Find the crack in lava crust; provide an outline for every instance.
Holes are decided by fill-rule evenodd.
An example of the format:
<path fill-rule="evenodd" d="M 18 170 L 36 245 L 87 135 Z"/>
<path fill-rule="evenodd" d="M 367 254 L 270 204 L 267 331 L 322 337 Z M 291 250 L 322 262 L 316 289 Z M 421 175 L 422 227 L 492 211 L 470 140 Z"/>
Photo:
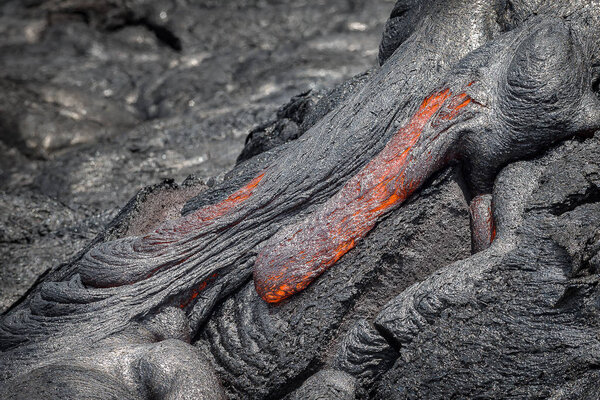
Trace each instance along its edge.
<path fill-rule="evenodd" d="M 437 154 L 431 147 L 448 128 L 441 129 L 459 115 L 473 100 L 465 93 L 454 95 L 449 88 L 433 94 L 425 99 L 409 122 L 397 132 L 383 150 L 319 209 L 302 222 L 284 230 L 270 239 L 258 255 L 254 269 L 254 282 L 258 294 L 268 303 L 277 303 L 302 290 L 356 245 L 357 241 L 366 236 L 382 215 L 404 202 L 423 182 L 427 177 L 445 163 L 447 154 Z M 428 126 L 433 129 L 433 133 L 423 135 Z"/>
<path fill-rule="evenodd" d="M 110 288 L 128 285 L 150 278 L 159 272 L 177 266 L 186 262 L 195 255 L 195 238 L 199 235 L 205 234 L 210 226 L 218 221 L 220 217 L 230 214 L 241 207 L 253 194 L 256 188 L 264 176 L 262 173 L 222 201 L 218 203 L 203 207 L 191 215 L 167 222 L 163 226 L 140 238 L 133 237 L 102 244 L 90 250 L 79 263 L 79 270 L 84 284 L 98 288 Z M 201 289 L 194 289 L 189 300 L 183 300 L 183 304 L 187 305 L 197 294 Z M 168 251 L 175 246 L 177 250 Z M 209 283 L 214 280 L 210 278 Z"/>

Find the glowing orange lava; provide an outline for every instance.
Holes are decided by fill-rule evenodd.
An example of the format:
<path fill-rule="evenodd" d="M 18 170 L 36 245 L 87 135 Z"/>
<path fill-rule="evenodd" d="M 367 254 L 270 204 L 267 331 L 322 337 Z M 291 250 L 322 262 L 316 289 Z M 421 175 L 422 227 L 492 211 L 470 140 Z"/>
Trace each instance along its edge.
<path fill-rule="evenodd" d="M 215 204 L 204 206 L 191 215 L 181 219 L 173 224 L 167 225 L 143 237 L 144 245 L 152 246 L 172 243 L 180 239 L 181 235 L 185 235 L 195 231 L 202 231 L 202 228 L 218 218 L 227 214 L 240 205 L 251 196 L 254 190 L 264 176 L 263 172 L 247 184 L 220 202 Z"/>
<path fill-rule="evenodd" d="M 408 123 L 397 132 L 383 150 L 356 175 L 347 182 L 338 193 L 331 198 L 315 213 L 300 223 L 283 238 L 278 237 L 271 240 L 259 254 L 255 263 L 254 280 L 257 292 L 267 302 L 276 303 L 304 289 L 318 276 L 335 263 L 372 229 L 381 216 L 407 199 L 431 173 L 437 169 L 440 158 L 432 160 L 431 149 L 425 156 L 419 152 L 431 145 L 441 133 L 435 128 L 457 117 L 473 100 L 464 92 L 454 96 L 447 88 L 426 98 Z M 434 131 L 425 138 L 423 133 L 428 126 Z M 415 146 L 422 136 L 419 146 Z"/>
<path fill-rule="evenodd" d="M 203 281 L 198 285 L 198 287 L 193 290 L 192 291 L 189 297 L 180 303 L 179 307 L 183 309 L 184 308 L 188 305 L 195 299 L 197 298 L 201 291 L 203 291 L 208 285 L 214 281 L 215 281 L 219 274 L 215 273 Z"/>
<path fill-rule="evenodd" d="M 182 241 L 195 232 L 201 232 L 218 218 L 231 212 L 236 208 L 242 205 L 251 195 L 264 176 L 264 172 L 253 179 L 247 184 L 229 196 L 221 202 L 203 207 L 190 215 L 170 222 L 141 238 L 139 242 L 134 245 L 134 251 L 156 251 L 157 247 L 169 246 Z M 191 254 L 188 253 L 181 256 L 180 258 L 168 263 L 163 263 L 157 266 L 145 274 L 142 278 L 147 279 L 163 269 L 168 268 L 182 264 L 190 258 Z"/>

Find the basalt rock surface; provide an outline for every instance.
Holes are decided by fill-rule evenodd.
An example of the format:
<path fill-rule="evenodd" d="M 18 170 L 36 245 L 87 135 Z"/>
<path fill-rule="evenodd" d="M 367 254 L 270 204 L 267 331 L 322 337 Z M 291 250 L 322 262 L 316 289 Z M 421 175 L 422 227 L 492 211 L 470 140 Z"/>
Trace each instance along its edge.
<path fill-rule="evenodd" d="M 598 397 L 597 369 L 600 347 L 597 331 L 600 318 L 598 303 L 598 278 L 600 206 L 598 202 L 599 138 L 597 134 L 593 139 L 569 142 L 540 159 L 516 164 L 506 169 L 497 180 L 496 195 L 508 203 L 518 222 L 506 220 L 509 229 L 490 249 L 437 273 L 406 291 L 383 308 L 373 323 L 399 349 L 394 365 L 377 384 L 376 398 L 424 398 L 439 399 L 453 396 L 487 398 L 530 398 L 593 399 Z M 515 200 L 511 191 L 520 188 L 519 198 Z"/>
<path fill-rule="evenodd" d="M 142 188 L 171 178 L 180 183 L 191 174 L 210 185 L 231 168 L 243 148 L 245 135 L 254 127 L 275 118 L 275 111 L 297 94 L 308 91 L 323 94 L 341 82 L 377 64 L 377 43 L 391 3 L 384 1 L 332 1 L 318 5 L 308 1 L 281 2 L 245 1 L 155 1 L 15 1 L 3 1 L 0 7 L 0 165 L 1 230 L 14 233 L 0 234 L 0 310 L 5 310 L 33 284 L 36 276 L 79 253 L 117 214 L 120 208 Z"/>
<path fill-rule="evenodd" d="M 598 399 L 600 231 L 600 7 L 595 2 L 491 1 L 400 1 L 395 5 L 380 42 L 380 67 L 354 77 L 332 90 L 313 91 L 296 96 L 250 134 L 233 170 L 213 181 L 190 178 L 179 186 L 170 181 L 141 190 L 97 237 L 70 262 L 53 269 L 0 320 L 0 379 L 7 383 L 0 391 L 5 398 L 110 396 L 138 398 L 191 398 L 314 399 L 523 398 Z M 189 34 L 159 20 L 151 8 L 101 2 L 91 9 L 48 2 L 49 10 L 79 14 L 95 29 L 120 31 L 123 23 L 145 28 L 173 52 L 185 47 Z M 169 112 L 181 101 L 176 95 L 156 104 L 156 99 L 169 92 L 169 85 L 156 89 L 150 114 Z M 345 215 L 343 229 L 377 217 L 365 232 L 350 227 L 328 237 L 326 228 L 338 229 L 336 214 L 353 209 L 355 219 Z M 32 230 L 12 228 L 2 233 L 9 240 L 24 240 Z M 328 258 L 329 244 L 349 235 L 333 262 Z M 317 264 L 300 256 L 322 248 Z M 7 200 L 7 208 L 37 200 Z M 52 231 L 58 223 L 50 216 L 42 221 Z M 58 215 L 79 224 L 78 215 Z M 281 290 L 264 290 L 274 280 Z M 48 201 L 49 211 L 59 207 Z"/>

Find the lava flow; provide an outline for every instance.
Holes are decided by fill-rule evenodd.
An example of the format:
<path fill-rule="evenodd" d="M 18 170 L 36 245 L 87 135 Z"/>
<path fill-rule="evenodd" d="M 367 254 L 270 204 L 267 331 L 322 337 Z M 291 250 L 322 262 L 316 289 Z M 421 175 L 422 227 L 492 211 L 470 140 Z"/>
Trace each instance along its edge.
<path fill-rule="evenodd" d="M 342 187 L 340 191 L 313 214 L 290 230 L 282 237 L 277 235 L 271 239 L 258 255 L 254 269 L 254 281 L 257 292 L 267 302 L 276 303 L 304 289 L 317 277 L 336 262 L 373 228 L 379 217 L 403 202 L 417 189 L 428 176 L 441 166 L 444 155 L 424 151 L 446 131 L 440 127 L 455 118 L 473 101 L 466 93 L 453 95 L 449 88 L 433 94 L 425 99 L 409 122 L 396 133 L 382 151 Z M 422 134 L 427 130 L 427 135 Z"/>
<path fill-rule="evenodd" d="M 249 199 L 264 176 L 264 173 L 257 176 L 247 184 L 220 202 L 203 207 L 191 215 L 167 222 L 161 227 L 142 237 L 128 237 L 118 240 L 105 242 L 95 247 L 85 254 L 79 262 L 79 272 L 83 283 L 89 286 L 108 288 L 131 284 L 147 279 L 159 272 L 184 263 L 192 257 L 194 251 L 193 244 L 194 238 L 207 232 L 210 225 L 216 223 L 220 217 L 230 214 L 240 207 Z"/>
<path fill-rule="evenodd" d="M 228 214 L 235 208 L 239 206 L 251 196 L 254 190 L 265 175 L 262 173 L 222 201 L 218 203 L 202 207 L 190 216 L 183 218 L 173 225 L 165 228 L 160 228 L 150 234 L 143 237 L 145 244 L 151 246 L 171 243 L 179 239 L 180 235 L 184 235 L 196 231 L 200 231 L 202 227 L 222 216 Z"/>

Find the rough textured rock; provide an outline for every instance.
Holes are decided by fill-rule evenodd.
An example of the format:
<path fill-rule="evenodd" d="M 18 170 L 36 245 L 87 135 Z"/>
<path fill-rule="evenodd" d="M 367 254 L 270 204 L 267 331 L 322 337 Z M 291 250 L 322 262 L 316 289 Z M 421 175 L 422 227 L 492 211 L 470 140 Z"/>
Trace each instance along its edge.
<path fill-rule="evenodd" d="M 597 198 L 580 195 L 598 191 L 598 152 L 600 143 L 597 137 L 581 142 L 568 142 L 541 159 L 517 164 L 506 169 L 498 179 L 495 194 L 499 201 L 510 201 L 516 186 L 521 186 L 521 198 L 511 204 L 521 221 L 515 227 L 499 224 L 499 237 L 490 249 L 447 268 L 406 291 L 383 309 L 374 322 L 400 348 L 394 367 L 384 375 L 378 386 L 377 398 L 445 398 L 456 396 L 475 398 L 597 398 L 597 361 L 600 355 L 597 331 L 599 320 L 597 281 L 598 236 L 600 216 Z"/>
<path fill-rule="evenodd" d="M 302 135 L 328 113 L 362 88 L 370 74 L 370 70 L 345 81 L 330 91 L 312 91 L 306 92 L 292 98 L 290 102 L 278 109 L 276 119 L 258 127 L 250 132 L 246 139 L 245 146 L 237 160 L 241 162 L 272 149 L 278 146 L 296 139 Z"/>
<path fill-rule="evenodd" d="M 290 400 L 311 399 L 351 400 L 356 398 L 355 381 L 351 376 L 342 372 L 333 370 L 324 370 L 312 376 L 306 380 L 304 384 L 289 397 Z"/>
<path fill-rule="evenodd" d="M 78 397 L 94 392 L 139 398 L 282 398 L 597 398 L 599 230 L 600 94 L 598 90 L 599 5 L 586 2 L 561 3 L 454 0 L 450 2 L 397 2 L 380 46 L 382 66 L 331 91 L 301 95 L 279 110 L 274 120 L 254 131 L 236 167 L 225 176 L 210 182 L 190 178 L 180 187 L 171 182 L 142 190 L 73 261 L 52 270 L 0 320 L 0 379 L 6 380 L 0 396 L 17 398 L 25 393 Z M 380 179 L 386 190 L 341 226 L 349 229 L 373 216 L 360 214 L 365 208 L 386 209 L 331 262 L 324 261 L 291 291 L 264 292 L 265 277 L 274 271 L 295 284 L 306 270 L 300 256 L 340 239 L 322 227 L 337 228 L 330 216 L 355 208 Z M 189 36 L 152 15 L 152 7 L 131 8 L 118 3 L 100 3 L 82 15 L 99 32 L 130 24 L 148 29 L 169 51 L 180 52 Z M 177 104 L 178 97 L 157 103 L 169 85 L 156 89 L 155 108 L 143 108 L 158 115 Z M 2 234 L 11 240 L 29 237 L 32 230 L 9 229 Z M 369 168 L 382 156 L 393 177 Z M 74 12 L 54 2 L 46 4 L 53 15 Z M 471 256 L 470 226 L 475 226 L 473 249 L 481 251 Z M 495 223 L 468 220 L 488 217 L 491 209 Z M 79 3 L 73 2 L 76 16 L 82 14 Z M 22 200 L 9 198 L 7 209 Z M 485 197 L 485 208 L 474 204 Z"/>
<path fill-rule="evenodd" d="M 319 369 L 331 355 L 329 350 L 339 334 L 347 329 L 356 318 L 375 313 L 389 300 L 413 283 L 423 279 L 437 269 L 459 259 L 466 258 L 470 253 L 468 209 L 455 171 L 451 170 L 438 178 L 412 201 L 389 216 L 360 244 L 319 280 L 296 297 L 274 307 L 269 307 L 257 294 L 251 281 L 240 292 L 224 302 L 209 321 L 197 345 L 207 347 L 214 358 L 216 367 L 230 395 L 236 398 L 264 398 L 281 396 L 287 393 L 306 376 Z"/>

